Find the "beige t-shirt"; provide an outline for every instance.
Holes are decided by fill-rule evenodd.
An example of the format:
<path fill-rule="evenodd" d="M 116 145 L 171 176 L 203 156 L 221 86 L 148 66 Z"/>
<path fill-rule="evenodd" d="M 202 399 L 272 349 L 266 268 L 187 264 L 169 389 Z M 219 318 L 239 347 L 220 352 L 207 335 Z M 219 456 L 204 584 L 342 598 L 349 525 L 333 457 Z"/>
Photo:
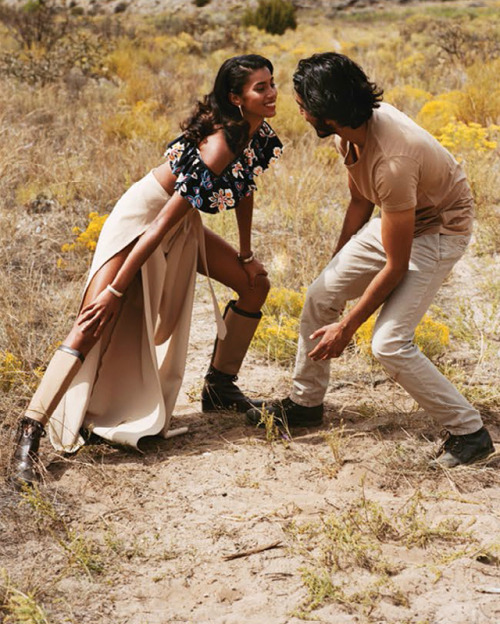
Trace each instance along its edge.
<path fill-rule="evenodd" d="M 384 211 L 391 212 L 416 208 L 414 237 L 432 233 L 452 235 L 471 234 L 474 214 L 473 198 L 462 168 L 449 152 L 431 135 L 403 113 L 387 103 L 382 103 L 379 108 L 374 109 L 372 118 L 368 122 L 366 140 L 358 160 L 352 164 L 345 163 L 350 176 L 361 194 Z M 336 136 L 336 146 L 345 161 L 349 153 L 350 144 Z"/>

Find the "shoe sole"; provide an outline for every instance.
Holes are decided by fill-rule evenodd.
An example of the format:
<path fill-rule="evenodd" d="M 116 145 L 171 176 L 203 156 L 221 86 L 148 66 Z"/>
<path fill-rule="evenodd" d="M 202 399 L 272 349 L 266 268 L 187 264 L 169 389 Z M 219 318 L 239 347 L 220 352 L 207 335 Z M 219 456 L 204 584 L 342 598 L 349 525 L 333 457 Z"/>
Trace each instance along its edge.
<path fill-rule="evenodd" d="M 437 468 L 437 467 L 450 469 L 454 468 L 458 466 L 469 466 L 486 459 L 495 453 L 495 449 L 493 446 L 491 449 L 475 457 L 467 462 L 460 462 L 460 461 L 452 466 L 448 466 L 443 464 L 438 461 L 439 457 L 428 463 L 431 468 Z"/>

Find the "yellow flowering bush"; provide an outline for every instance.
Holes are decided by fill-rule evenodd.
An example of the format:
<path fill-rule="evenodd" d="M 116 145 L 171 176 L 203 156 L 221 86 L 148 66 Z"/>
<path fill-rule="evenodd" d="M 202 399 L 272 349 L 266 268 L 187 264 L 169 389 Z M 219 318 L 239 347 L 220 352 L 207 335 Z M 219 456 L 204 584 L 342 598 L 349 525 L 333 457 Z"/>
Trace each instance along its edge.
<path fill-rule="evenodd" d="M 300 113 L 299 108 L 292 94 L 288 93 L 280 93 L 278 103 L 278 109 L 279 113 L 272 122 L 273 127 L 279 135 L 287 136 L 290 139 L 302 142 L 305 133 L 309 132 L 309 127 L 307 123 Z"/>
<path fill-rule="evenodd" d="M 287 365 L 294 361 L 298 337 L 299 321 L 305 297 L 305 289 L 299 292 L 284 288 L 272 288 L 263 309 L 264 315 L 255 335 L 252 344 L 253 348 L 280 364 Z"/>
<path fill-rule="evenodd" d="M 7 351 L 0 351 L 0 387 L 3 392 L 8 392 L 15 383 L 19 375 L 23 373 L 21 360 L 11 352 Z"/>
<path fill-rule="evenodd" d="M 389 103 L 393 105 L 397 108 L 409 114 L 417 113 L 421 108 L 425 104 L 433 99 L 432 95 L 429 91 L 409 85 L 405 84 L 403 85 L 399 85 L 389 90 L 384 93 L 384 99 Z"/>
<path fill-rule="evenodd" d="M 63 253 L 87 251 L 94 251 L 96 247 L 97 241 L 103 226 L 108 216 L 107 214 L 104 215 L 100 215 L 96 212 L 91 212 L 88 216 L 89 222 L 85 230 L 78 227 L 73 228 L 73 233 L 76 237 L 74 242 L 62 245 L 61 250 Z"/>
<path fill-rule="evenodd" d="M 441 130 L 437 137 L 441 144 L 453 153 L 474 150 L 475 152 L 484 153 L 493 150 L 497 148 L 497 140 L 491 140 L 492 134 L 497 133 L 500 127 L 495 125 L 486 128 L 477 123 L 472 122 L 466 123 L 459 121 L 450 121 Z"/>
<path fill-rule="evenodd" d="M 415 331 L 414 341 L 424 354 L 431 359 L 442 354 L 445 348 L 449 343 L 449 328 L 443 323 L 432 318 L 429 314 L 425 314 Z M 354 336 L 354 341 L 359 351 L 369 359 L 373 359 L 371 348 L 371 341 L 376 319 L 375 313 L 358 329 Z"/>
<path fill-rule="evenodd" d="M 456 120 L 458 112 L 461 95 L 459 92 L 452 91 L 438 96 L 434 99 L 427 102 L 423 105 L 417 116 L 417 122 L 432 134 L 437 135 L 444 126 L 451 122 Z"/>
<path fill-rule="evenodd" d="M 396 69 L 397 73 L 401 78 L 410 79 L 413 77 L 416 72 L 420 71 L 422 67 L 425 67 L 426 63 L 426 59 L 425 55 L 421 52 L 415 52 L 401 60 L 396 63 Z"/>
<path fill-rule="evenodd" d="M 145 101 L 140 100 L 131 106 L 125 106 L 124 109 L 109 117 L 103 120 L 103 127 L 106 134 L 110 137 L 115 137 L 122 140 L 137 139 L 142 139 L 156 143 L 163 144 L 167 139 L 170 127 L 167 119 L 156 113 L 161 106 L 155 100 Z"/>

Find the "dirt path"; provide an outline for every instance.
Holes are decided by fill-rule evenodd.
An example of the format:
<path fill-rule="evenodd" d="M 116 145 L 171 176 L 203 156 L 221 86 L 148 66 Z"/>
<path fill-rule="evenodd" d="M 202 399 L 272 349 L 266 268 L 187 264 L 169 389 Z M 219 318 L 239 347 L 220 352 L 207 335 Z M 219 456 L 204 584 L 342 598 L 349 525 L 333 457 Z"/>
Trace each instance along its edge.
<path fill-rule="evenodd" d="M 261 432 L 244 426 L 240 414 L 200 414 L 198 398 L 203 374 L 210 355 L 213 325 L 207 294 L 201 285 L 194 315 L 189 365 L 175 426 L 189 425 L 190 433 L 167 441 L 151 438 L 142 443 L 143 453 L 101 445 L 85 447 L 75 458 L 57 457 L 44 442 L 44 461 L 48 463 L 46 488 L 22 504 L 6 486 L 1 491 L 0 535 L 2 564 L 10 576 L 10 585 L 31 592 L 51 623 L 176 624 L 294 624 L 304 621 L 306 608 L 319 604 L 312 614 L 318 622 L 341 624 L 365 622 L 455 624 L 489 624 L 500 619 L 498 549 L 500 495 L 499 458 L 495 457 L 485 465 L 437 473 L 426 468 L 436 428 L 408 402 L 403 393 L 391 383 L 379 380 L 371 386 L 340 376 L 329 394 L 327 423 L 319 429 L 295 431 L 292 440 L 285 433 Z M 268 396 L 285 396 L 290 373 L 250 356 L 241 383 Z M 493 438 L 499 440 L 498 418 L 490 417 Z M 333 570 L 328 584 L 323 570 Z"/>

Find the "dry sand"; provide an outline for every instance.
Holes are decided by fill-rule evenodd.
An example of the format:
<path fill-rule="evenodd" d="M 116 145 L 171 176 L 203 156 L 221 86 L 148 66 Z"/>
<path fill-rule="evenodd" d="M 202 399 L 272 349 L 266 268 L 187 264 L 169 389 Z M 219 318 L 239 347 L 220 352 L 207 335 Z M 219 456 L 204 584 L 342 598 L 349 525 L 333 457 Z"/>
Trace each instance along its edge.
<path fill-rule="evenodd" d="M 482 465 L 435 472 L 426 468 L 426 459 L 436 447 L 436 427 L 398 388 L 376 370 L 371 384 L 352 377 L 339 360 L 327 400 L 328 412 L 324 426 L 267 441 L 264 433 L 244 425 L 241 414 L 201 414 L 198 400 L 202 377 L 211 351 L 213 321 L 204 284 L 199 284 L 187 374 L 173 427 L 189 425 L 190 433 L 168 440 L 149 438 L 142 445 L 143 453 L 96 444 L 69 458 L 56 456 L 46 441 L 42 445 L 47 480 L 40 501 L 24 503 L 5 485 L 1 491 L 0 540 L 2 566 L 8 570 L 13 585 L 34 590 L 38 604 L 45 605 L 50 623 L 177 624 L 295 624 L 304 620 L 297 616 L 307 594 L 302 578 L 304 566 L 312 567 L 322 551 L 308 533 L 293 528 L 325 520 L 332 514 L 338 518 L 361 501 L 376 503 L 394 523 L 421 496 L 420 521 L 428 530 L 443 521 L 457 521 L 456 536 L 449 541 L 431 539 L 426 547 L 413 544 L 407 547 L 400 535 L 376 540 L 366 553 L 391 562 L 391 578 L 370 571 L 355 561 L 355 542 L 352 561 L 347 557 L 332 578 L 347 595 L 364 590 L 379 579 L 379 590 L 348 603 L 328 600 L 311 614 L 315 621 L 331 624 L 374 622 L 401 624 L 491 624 L 500 621 L 499 570 L 500 495 L 499 456 Z M 240 379 L 243 386 L 266 397 L 285 396 L 291 372 L 266 363 L 251 353 Z M 486 415 L 496 443 L 500 442 L 498 413 Z M 39 509 L 41 499 L 52 502 L 52 512 Z M 96 552 L 85 559 L 85 544 Z M 246 552 L 270 546 L 274 547 L 256 553 Z M 342 420 L 345 434 L 338 436 Z"/>

